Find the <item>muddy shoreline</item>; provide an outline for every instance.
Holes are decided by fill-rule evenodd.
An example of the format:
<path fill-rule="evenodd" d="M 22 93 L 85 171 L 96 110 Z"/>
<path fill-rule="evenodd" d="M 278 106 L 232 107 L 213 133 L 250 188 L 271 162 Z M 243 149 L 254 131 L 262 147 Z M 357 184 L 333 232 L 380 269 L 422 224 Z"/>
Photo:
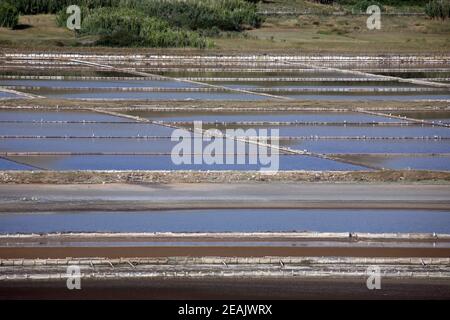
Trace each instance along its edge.
<path fill-rule="evenodd" d="M 209 278 L 200 280 L 194 279 L 162 279 L 132 279 L 84 280 L 82 286 L 83 290 L 66 290 L 65 281 L 0 282 L 0 299 L 14 300 L 21 299 L 176 299 L 184 300 L 203 299 L 255 299 L 259 300 L 272 299 L 450 299 L 450 280 L 390 279 L 383 279 L 382 290 L 367 290 L 365 283 L 367 279 L 363 278 L 344 279 L 340 278 L 308 279 L 301 278 L 275 279 L 237 279 Z"/>
<path fill-rule="evenodd" d="M 264 257 L 271 256 L 312 257 L 385 257 L 412 258 L 416 257 L 425 258 L 446 258 L 450 256 L 450 248 L 362 248 L 350 247 L 346 248 L 308 247 L 266 247 L 262 246 L 254 247 L 232 247 L 228 246 L 224 247 L 218 246 L 214 247 L 188 246 L 178 247 L 174 246 L 170 247 L 164 247 L 153 246 L 149 247 L 48 247 L 44 248 L 40 247 L 0 247 L 0 259 L 51 259 L 71 257 L 76 258 L 98 257 L 117 258 L 174 257 L 186 256 L 189 257 Z"/>
<path fill-rule="evenodd" d="M 376 209 L 447 210 L 450 206 L 448 195 L 450 191 L 450 184 L 426 183 L 363 183 L 357 182 L 315 183 L 305 182 L 301 183 L 283 180 L 266 183 L 245 180 L 240 183 L 229 183 L 228 179 L 234 175 L 214 172 L 213 176 L 223 178 L 226 182 L 204 183 L 190 177 L 190 173 L 177 172 L 169 175 L 178 183 L 105 183 L 89 184 L 87 179 L 78 184 L 50 184 L 46 183 L 0 184 L 0 212 L 55 212 L 122 211 L 210 209 L 295 209 Z M 189 183 L 181 183 L 180 175 L 188 178 Z M 97 179 L 103 176 L 95 172 L 89 172 Z M 117 178 L 118 173 L 105 173 Z M 55 177 L 59 177 L 61 173 L 55 173 Z M 341 175 L 332 173 L 335 178 Z M 207 172 L 206 177 L 211 176 Z"/>
<path fill-rule="evenodd" d="M 394 201 L 390 202 L 362 201 L 358 202 L 352 201 L 345 201 L 341 202 L 331 201 L 286 201 L 278 203 L 262 203 L 243 201 L 225 201 L 179 202 L 173 201 L 170 203 L 161 202 L 129 201 L 115 201 L 113 200 L 104 202 L 100 201 L 92 202 L 87 202 L 81 201 L 77 202 L 43 203 L 17 203 L 7 204 L 3 203 L 0 213 L 33 212 L 69 212 L 73 211 L 80 212 L 105 211 L 111 212 L 120 211 L 136 212 L 149 210 L 153 211 L 178 210 L 185 211 L 207 209 L 311 209 L 357 209 L 402 210 L 406 209 L 417 210 L 447 210 L 450 205 L 450 201 L 434 202 L 418 202 L 410 201 L 398 202 Z"/>
<path fill-rule="evenodd" d="M 334 172 L 326 171 L 281 171 L 272 176 L 255 171 L 217 171 L 213 172 L 203 171 L 4 171 L 0 172 L 0 184 L 94 184 L 103 183 L 107 184 L 118 183 L 143 183 L 158 184 L 181 183 L 231 183 L 254 182 L 260 183 L 281 182 L 325 182 L 329 183 L 348 182 L 364 183 L 381 182 L 394 182 L 405 183 L 409 182 L 440 183 L 448 184 L 450 180 L 450 172 L 446 171 L 402 170 L 385 170 L 381 171 L 338 171 Z"/>
<path fill-rule="evenodd" d="M 191 111 L 195 112 L 202 111 L 214 112 L 247 111 L 256 111 L 260 112 L 269 111 L 350 111 L 358 109 L 362 110 L 385 111 L 431 111 L 448 110 L 450 102 L 438 101 L 429 102 L 425 101 L 412 101 L 408 102 L 394 101 L 385 101 L 381 104 L 377 101 L 277 101 L 230 101 L 151 101 L 147 102 L 125 101 L 75 101 L 45 98 L 32 100 L 14 99 L 1 101 L 0 109 L 9 108 L 14 108 L 15 110 L 40 109 L 46 109 L 71 110 L 91 108 L 96 109 L 109 109 L 119 111 L 129 111 L 133 110 L 148 111 Z"/>

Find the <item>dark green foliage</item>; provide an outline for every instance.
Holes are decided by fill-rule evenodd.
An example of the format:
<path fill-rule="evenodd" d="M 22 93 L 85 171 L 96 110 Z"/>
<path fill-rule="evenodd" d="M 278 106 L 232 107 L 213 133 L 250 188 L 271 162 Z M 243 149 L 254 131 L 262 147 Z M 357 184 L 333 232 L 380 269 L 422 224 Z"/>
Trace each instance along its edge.
<path fill-rule="evenodd" d="M 444 20 L 449 18 L 450 16 L 450 1 L 448 0 L 433 0 L 428 3 L 425 8 L 425 13 L 430 17 L 434 19 L 440 19 Z"/>
<path fill-rule="evenodd" d="M 103 46 L 120 47 L 124 47 L 139 46 L 143 43 L 139 36 L 132 34 L 128 31 L 120 28 L 114 30 L 111 34 L 102 35 L 96 43 L 98 45 Z"/>
<path fill-rule="evenodd" d="M 380 0 L 376 1 L 383 5 L 391 6 L 395 7 L 410 6 L 425 6 L 429 0 Z M 335 4 L 336 3 L 344 5 L 353 5 L 357 4 L 360 0 L 335 0 Z"/>
<path fill-rule="evenodd" d="M 81 32 L 86 34 L 105 35 L 109 35 L 117 30 L 121 30 L 137 35 L 139 34 L 142 22 L 145 17 L 143 14 L 132 9 L 122 8 L 99 8 L 91 11 L 89 15 L 82 20 L 82 25 Z"/>
<path fill-rule="evenodd" d="M 97 35 L 101 36 L 97 44 L 112 46 L 137 46 L 160 47 L 192 47 L 203 48 L 212 46 L 212 43 L 195 32 L 179 29 L 174 29 L 166 22 L 160 19 L 148 17 L 141 12 L 127 8 L 101 8 L 90 11 L 87 17 L 82 21 L 82 25 L 81 32 L 84 34 Z"/>
<path fill-rule="evenodd" d="M 70 5 L 75 5 L 92 9 L 103 7 L 122 7 L 133 8 L 144 13 L 149 16 L 165 19 L 175 26 L 188 28 L 192 30 L 212 28 L 214 26 L 222 30 L 241 30 L 244 24 L 254 27 L 258 27 L 262 24 L 262 19 L 257 13 L 257 8 L 255 3 L 242 0 L 7 0 L 14 1 L 14 6 L 23 14 L 56 13 L 66 8 Z"/>
<path fill-rule="evenodd" d="M 87 35 L 96 35 L 100 37 L 99 43 L 106 45 L 125 46 L 181 47 L 190 46 L 201 48 L 213 45 L 204 36 L 217 36 L 222 31 L 240 31 L 247 27 L 259 27 L 262 23 L 262 19 L 257 13 L 256 1 L 234 0 L 15 0 L 14 4 L 22 14 L 57 13 L 57 22 L 60 27 L 65 26 L 68 16 L 65 9 L 70 5 L 79 5 L 82 9 L 82 24 L 80 33 Z"/>
<path fill-rule="evenodd" d="M 236 31 L 242 30 L 243 26 L 246 25 L 253 27 L 258 27 L 262 24 L 262 19 L 257 13 L 257 8 L 255 4 L 239 0 L 167 0 L 163 1 L 155 0 L 122 0 L 120 5 L 134 8 L 143 13 L 149 16 L 156 17 L 167 20 L 171 25 L 179 27 L 188 28 L 192 30 L 203 29 L 207 29 L 215 27 L 221 30 Z"/>
<path fill-rule="evenodd" d="M 382 5 L 379 1 L 369 0 L 360 0 L 353 6 L 353 10 L 356 12 L 361 12 L 366 13 L 367 8 L 372 5 L 376 5 L 380 7 L 381 11 L 384 11 L 384 9 Z"/>
<path fill-rule="evenodd" d="M 18 11 L 15 7 L 10 4 L 5 2 L 1 2 L 0 5 L 0 27 L 15 28 L 18 23 L 19 15 Z"/>
<path fill-rule="evenodd" d="M 336 2 L 334 1 L 336 0 L 313 0 L 313 1 L 321 4 L 325 4 L 330 5 Z"/>
<path fill-rule="evenodd" d="M 29 14 L 52 13 L 56 13 L 66 8 L 71 5 L 76 5 L 83 6 L 88 8 L 92 8 L 117 6 L 121 0 L 8 0 L 11 1 L 21 14 Z"/>

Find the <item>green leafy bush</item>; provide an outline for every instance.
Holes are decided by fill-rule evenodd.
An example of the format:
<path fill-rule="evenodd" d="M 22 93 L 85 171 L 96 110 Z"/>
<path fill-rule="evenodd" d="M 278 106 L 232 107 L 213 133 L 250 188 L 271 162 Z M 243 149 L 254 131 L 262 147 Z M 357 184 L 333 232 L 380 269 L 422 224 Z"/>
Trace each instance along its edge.
<path fill-rule="evenodd" d="M 449 18 L 450 16 L 450 1 L 446 0 L 433 0 L 428 3 L 425 8 L 425 13 L 430 17 L 434 19 L 440 19 L 444 20 Z"/>
<path fill-rule="evenodd" d="M 359 0 L 353 7 L 353 11 L 355 12 L 359 12 L 366 13 L 367 8 L 372 5 L 376 5 L 380 7 L 381 11 L 384 11 L 384 8 L 380 2 L 371 0 Z"/>
<path fill-rule="evenodd" d="M 55 13 L 65 9 L 71 5 L 77 5 L 81 7 L 93 8 L 118 6 L 121 0 L 11 0 L 20 13 L 25 14 Z"/>
<path fill-rule="evenodd" d="M 122 30 L 138 36 L 142 22 L 145 17 L 142 13 L 132 9 L 124 8 L 99 8 L 91 11 L 89 15 L 82 20 L 81 32 L 86 34 L 105 35 L 111 34 L 116 30 Z"/>
<path fill-rule="evenodd" d="M 236 31 L 242 30 L 245 25 L 253 27 L 259 27 L 263 21 L 261 16 L 257 14 L 257 7 L 254 3 L 250 3 L 242 0 L 167 0 L 163 1 L 153 0 L 122 0 L 120 5 L 133 8 L 150 16 L 167 20 L 171 25 L 186 28 L 193 30 L 204 29 L 209 29 L 215 27 L 221 30 Z"/>
<path fill-rule="evenodd" d="M 160 47 L 192 47 L 203 48 L 212 46 L 212 43 L 195 32 L 173 28 L 165 21 L 152 17 L 148 17 L 143 13 L 133 9 L 125 8 L 102 8 L 91 10 L 89 14 L 82 22 L 81 32 L 85 34 L 101 36 L 98 44 L 102 45 L 117 46 L 137 46 Z"/>
<path fill-rule="evenodd" d="M 19 14 L 18 10 L 12 5 L 8 3 L 4 2 L 0 2 L 0 27 L 14 28 L 18 24 Z"/>
<path fill-rule="evenodd" d="M 133 8 L 145 13 L 149 16 L 168 20 L 173 26 L 184 27 L 194 30 L 211 28 L 215 26 L 222 30 L 241 30 L 245 24 L 254 27 L 259 27 L 262 22 L 262 17 L 257 14 L 257 7 L 255 3 L 242 0 L 14 0 L 14 6 L 23 14 L 57 13 L 71 5 L 75 5 L 92 9 L 104 7 L 120 7 Z"/>
<path fill-rule="evenodd" d="M 429 0 L 378 0 L 379 3 L 383 5 L 396 7 L 413 6 L 425 6 L 426 4 Z M 345 5 L 354 5 L 360 1 L 358 0 L 335 0 L 334 2 L 338 4 Z"/>
<path fill-rule="evenodd" d="M 140 45 L 160 47 L 178 47 L 191 46 L 201 48 L 212 46 L 212 42 L 207 40 L 205 36 L 218 36 L 221 31 L 239 31 L 249 27 L 259 27 L 262 23 L 262 17 L 257 14 L 257 6 L 254 1 L 236 0 L 14 0 L 19 11 L 25 14 L 50 13 L 57 13 L 57 25 L 65 27 L 68 16 L 65 9 L 70 5 L 79 5 L 82 10 L 82 24 L 80 33 L 87 35 L 95 35 L 100 36 L 99 43 L 113 46 Z"/>

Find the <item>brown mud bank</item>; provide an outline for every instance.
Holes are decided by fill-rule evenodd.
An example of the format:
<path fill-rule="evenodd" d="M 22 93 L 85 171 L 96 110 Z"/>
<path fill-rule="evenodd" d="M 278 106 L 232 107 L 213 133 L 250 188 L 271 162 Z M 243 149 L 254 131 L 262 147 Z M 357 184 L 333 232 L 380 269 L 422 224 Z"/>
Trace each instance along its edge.
<path fill-rule="evenodd" d="M 53 108 L 73 110 L 74 109 L 94 108 L 124 110 L 185 111 L 215 111 L 219 112 L 230 111 L 256 111 L 260 112 L 269 111 L 335 111 L 370 110 L 387 111 L 422 110 L 427 111 L 448 110 L 449 106 L 449 102 L 437 101 L 430 102 L 424 101 L 410 101 L 406 102 L 398 101 L 384 101 L 381 103 L 378 101 L 359 101 L 355 102 L 349 101 L 274 101 L 234 101 L 161 101 L 136 103 L 136 101 L 85 101 L 81 100 L 77 101 L 44 98 L 35 100 L 14 99 L 2 101 L 0 107 L 28 109 Z"/>
<path fill-rule="evenodd" d="M 0 247 L 0 259 L 61 259 L 69 257 L 74 258 L 104 257 L 113 259 L 122 258 L 176 257 L 258 257 L 277 256 L 281 257 L 285 256 L 298 257 L 381 257 L 412 258 L 416 257 L 425 258 L 446 258 L 450 256 L 450 248 L 394 248 L 372 247 L 361 248 L 353 247 L 282 247 L 266 246 L 250 247 L 228 246 L 216 246 L 212 247 L 202 246 L 182 246 L 160 247 L 156 246 L 146 247 L 77 247 Z"/>
<path fill-rule="evenodd" d="M 65 280 L 41 281 L 5 282 L 0 283 L 0 299 L 12 300 L 25 299 L 176 299 L 184 300 L 207 299 L 255 299 L 259 300 L 272 299 L 450 299 L 450 280 L 398 279 L 382 279 L 382 290 L 368 290 L 366 286 L 367 278 L 353 279 L 332 279 L 328 278 L 320 279 L 307 279 L 301 278 L 258 279 L 214 278 L 200 279 L 126 279 L 86 280 L 82 281 L 82 290 L 67 290 Z"/>
<path fill-rule="evenodd" d="M 450 206 L 450 201 L 407 201 L 399 202 L 393 201 L 381 203 L 380 201 L 361 201 L 357 202 L 351 201 L 288 201 L 273 203 L 260 203 L 234 199 L 230 201 L 174 201 L 170 203 L 166 202 L 148 201 L 113 200 L 107 201 L 80 201 L 62 202 L 20 203 L 16 202 L 9 204 L 3 204 L 0 213 L 36 212 L 71 212 L 86 213 L 98 211 L 107 212 L 134 212 L 174 210 L 179 210 L 188 212 L 190 210 L 214 210 L 233 209 L 237 210 L 248 209 L 276 209 L 280 210 L 287 209 L 310 209 L 359 210 L 369 209 L 386 210 L 447 210 Z"/>
<path fill-rule="evenodd" d="M 403 182 L 446 183 L 450 182 L 450 172 L 442 171 L 396 170 L 384 170 L 382 171 L 359 171 L 355 172 L 349 171 L 332 172 L 322 171 L 281 171 L 273 175 L 252 171 L 217 171 L 213 172 L 201 171 L 4 171 L 0 172 L 0 184 L 95 184 L 104 183 L 108 184 L 115 183 L 150 183 L 159 184 L 182 183 L 229 183 L 252 182 L 264 183 L 273 182 L 352 182 L 360 183 L 385 182 Z"/>
<path fill-rule="evenodd" d="M 262 258 L 236 257 L 163 257 L 161 258 L 135 258 L 127 259 L 90 258 L 30 260 L 0 260 L 0 298 L 9 299 L 32 298 L 45 299 L 60 294 L 57 298 L 155 298 L 184 298 L 188 299 L 203 298 L 211 299 L 222 298 L 256 298 L 260 299 L 291 298 L 341 298 L 347 296 L 357 298 L 389 298 L 406 297 L 439 299 L 448 297 L 450 292 L 449 287 L 448 259 L 438 258 L 355 258 L 323 257 L 266 257 Z M 67 266 L 80 266 L 82 290 L 66 290 Z M 379 266 L 382 271 L 381 290 L 368 290 L 366 286 L 368 267 Z"/>

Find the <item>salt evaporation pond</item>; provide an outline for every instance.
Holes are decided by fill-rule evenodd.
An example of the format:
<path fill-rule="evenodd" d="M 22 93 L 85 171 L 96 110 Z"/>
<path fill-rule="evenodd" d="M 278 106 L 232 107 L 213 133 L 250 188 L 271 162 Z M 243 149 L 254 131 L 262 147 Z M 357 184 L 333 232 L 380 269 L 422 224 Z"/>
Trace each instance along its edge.
<path fill-rule="evenodd" d="M 450 233 L 450 212 L 441 210 L 362 210 L 310 209 L 206 209 L 202 210 L 181 210 L 133 212 L 60 212 L 6 213 L 0 214 L 0 233 L 39 233 L 62 232 L 261 232 L 268 231 L 277 232 L 300 231 L 335 232 L 400 233 Z"/>

